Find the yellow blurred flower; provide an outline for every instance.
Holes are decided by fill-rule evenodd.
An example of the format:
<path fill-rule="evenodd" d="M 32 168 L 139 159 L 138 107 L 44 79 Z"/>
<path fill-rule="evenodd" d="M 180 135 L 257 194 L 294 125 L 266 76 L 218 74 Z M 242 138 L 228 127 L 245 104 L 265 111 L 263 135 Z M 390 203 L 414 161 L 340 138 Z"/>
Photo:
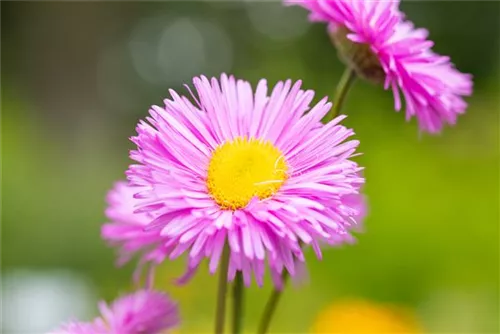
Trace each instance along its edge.
<path fill-rule="evenodd" d="M 311 332 L 315 334 L 338 333 L 348 334 L 353 333 L 365 334 L 374 333 L 383 333 L 387 334 L 392 333 L 396 334 L 411 333 L 423 333 L 413 313 L 405 308 L 374 303 L 362 300 L 346 300 L 332 304 L 320 312 L 313 325 Z"/>

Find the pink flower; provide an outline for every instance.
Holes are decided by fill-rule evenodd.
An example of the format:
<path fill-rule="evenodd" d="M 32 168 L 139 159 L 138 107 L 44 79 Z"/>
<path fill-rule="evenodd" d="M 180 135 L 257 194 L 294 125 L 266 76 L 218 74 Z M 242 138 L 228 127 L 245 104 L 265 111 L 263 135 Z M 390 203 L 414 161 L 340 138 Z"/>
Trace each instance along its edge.
<path fill-rule="evenodd" d="M 124 296 L 116 300 L 109 306 L 103 302 L 98 305 L 101 312 L 102 318 L 98 318 L 90 323 L 71 322 L 62 326 L 50 334 L 149 334 L 166 333 L 165 331 L 177 326 L 179 319 L 177 307 L 165 294 L 159 292 L 148 290 L 139 290 L 132 294 Z"/>
<path fill-rule="evenodd" d="M 343 60 L 361 76 L 372 81 L 384 83 L 384 89 L 392 89 L 395 101 L 395 108 L 398 112 L 401 107 L 400 91 L 406 100 L 406 120 L 416 116 L 421 130 L 433 133 L 440 132 L 444 124 L 455 125 L 458 115 L 465 112 L 467 105 L 462 96 L 472 95 L 472 75 L 460 73 L 450 61 L 449 57 L 441 56 L 432 51 L 433 42 L 427 39 L 428 31 L 424 29 L 415 29 L 413 23 L 404 19 L 404 15 L 399 10 L 399 1 L 353 0 L 284 0 L 288 4 L 297 4 L 309 10 L 311 21 L 327 22 L 330 34 Z"/>
<path fill-rule="evenodd" d="M 115 301 L 109 306 L 103 302 L 98 305 L 103 318 L 107 325 L 110 333 L 117 334 L 155 334 L 174 327 L 178 324 L 179 318 L 177 306 L 163 293 L 147 290 L 140 290 L 132 294 L 122 297 Z"/>
<path fill-rule="evenodd" d="M 157 217 L 147 226 L 150 230 L 157 228 L 167 240 L 166 247 L 175 247 L 169 256 L 172 260 L 184 253 L 188 253 L 188 270 L 180 282 L 185 282 L 192 276 L 204 258 L 209 258 L 209 272 L 215 273 L 226 244 L 230 255 L 228 277 L 231 281 L 238 270 L 242 272 L 245 284 L 250 285 L 252 273 L 258 284 L 262 285 L 266 262 L 276 285 L 280 287 L 280 275 L 285 269 L 294 277 L 297 262 L 305 262 L 301 244 L 311 245 L 320 259 L 320 243 L 336 244 L 352 241 L 350 230 L 361 210 L 344 202 L 345 196 L 358 194 L 364 179 L 357 174 L 362 169 L 350 159 L 358 145 L 357 141 L 347 140 L 354 132 L 338 124 L 345 117 L 339 117 L 325 126 L 319 122 L 332 106 L 325 98 L 310 109 L 314 92 L 300 90 L 301 82 L 279 82 L 268 96 L 267 81 L 261 79 L 254 92 L 248 82 L 222 75 L 221 79 L 201 77 L 193 78 L 197 96 L 191 95 L 195 103 L 171 90 L 172 99 L 166 99 L 164 107 L 152 106 L 147 122 L 141 121 L 137 127 L 138 136 L 131 138 L 138 148 L 130 156 L 140 164 L 130 166 L 127 174 L 131 183 L 145 188 L 135 196 L 141 199 L 138 211 L 151 213 Z"/>
<path fill-rule="evenodd" d="M 51 332 L 50 334 L 97 334 L 108 333 L 107 329 L 101 319 L 98 319 L 90 323 L 87 323 L 72 321 L 62 325 L 61 327 L 56 330 Z"/>
<path fill-rule="evenodd" d="M 108 207 L 106 210 L 106 215 L 111 222 L 103 225 L 101 231 L 102 238 L 108 241 L 111 245 L 120 247 L 120 255 L 117 263 L 121 265 L 129 261 L 130 257 L 137 253 L 141 254 L 140 264 L 136 273 L 136 279 L 139 279 L 140 270 L 144 264 L 149 263 L 156 264 L 161 263 L 171 250 L 164 246 L 163 239 L 158 230 L 145 230 L 148 223 L 152 221 L 155 217 L 153 213 L 134 213 L 140 200 L 134 198 L 134 194 L 142 190 L 142 187 L 132 187 L 126 182 L 117 182 L 107 196 Z"/>

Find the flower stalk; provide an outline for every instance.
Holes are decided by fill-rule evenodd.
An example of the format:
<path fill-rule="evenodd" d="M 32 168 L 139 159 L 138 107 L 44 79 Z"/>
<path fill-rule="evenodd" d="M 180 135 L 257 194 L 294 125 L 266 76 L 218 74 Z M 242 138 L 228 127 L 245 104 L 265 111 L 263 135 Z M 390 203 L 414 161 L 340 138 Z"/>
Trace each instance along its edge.
<path fill-rule="evenodd" d="M 243 325 L 244 313 L 244 306 L 243 308 L 244 300 L 244 290 L 243 277 L 241 271 L 236 274 L 233 290 L 233 313 L 232 330 L 231 334 L 240 334 L 242 330 Z"/>
<path fill-rule="evenodd" d="M 323 119 L 323 123 L 326 123 L 338 116 L 344 103 L 346 97 L 355 80 L 356 76 L 355 70 L 348 66 L 347 66 L 343 73 L 341 78 L 336 88 L 335 94 L 333 102 L 333 106 L 329 112 L 325 116 Z"/>
<path fill-rule="evenodd" d="M 266 304 L 265 309 L 260 322 L 257 333 L 260 334 L 265 334 L 268 330 L 271 322 L 282 294 L 282 292 L 287 281 L 289 276 L 287 270 L 284 270 L 282 274 L 282 283 L 283 285 L 281 289 L 274 288 L 272 293 Z"/>
<path fill-rule="evenodd" d="M 219 272 L 219 279 L 218 288 L 216 309 L 215 324 L 215 334 L 223 334 L 224 332 L 226 305 L 227 283 L 227 276 L 229 265 L 229 256 L 230 254 L 229 245 L 226 244 L 224 248 L 220 265 Z"/>

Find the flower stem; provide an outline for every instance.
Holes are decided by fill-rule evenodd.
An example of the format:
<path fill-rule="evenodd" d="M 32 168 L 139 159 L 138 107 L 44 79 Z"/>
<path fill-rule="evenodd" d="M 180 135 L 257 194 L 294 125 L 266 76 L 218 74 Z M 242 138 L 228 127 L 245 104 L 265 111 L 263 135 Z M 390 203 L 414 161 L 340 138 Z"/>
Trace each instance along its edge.
<path fill-rule="evenodd" d="M 258 329 L 257 334 L 265 334 L 268 330 L 272 319 L 280 299 L 283 290 L 289 276 L 287 270 L 283 270 L 282 276 L 283 286 L 281 290 L 274 288 L 273 292 L 268 300 L 260 323 Z"/>
<path fill-rule="evenodd" d="M 244 302 L 244 290 L 243 277 L 241 271 L 236 274 L 233 290 L 233 313 L 232 334 L 239 334 L 241 333 L 244 315 L 243 300 Z"/>
<path fill-rule="evenodd" d="M 341 78 L 336 88 L 333 107 L 331 109 L 325 116 L 323 119 L 323 122 L 326 123 L 330 121 L 339 115 L 341 109 L 348 92 L 353 83 L 355 78 L 356 78 L 356 74 L 354 70 L 348 66 L 347 66 L 343 73 Z"/>
<path fill-rule="evenodd" d="M 225 317 L 226 301 L 227 283 L 227 279 L 229 263 L 229 256 L 230 252 L 229 250 L 229 246 L 226 244 L 224 248 L 220 265 L 219 270 L 219 277 L 217 299 L 216 311 L 215 324 L 215 334 L 223 334 L 224 332 Z"/>

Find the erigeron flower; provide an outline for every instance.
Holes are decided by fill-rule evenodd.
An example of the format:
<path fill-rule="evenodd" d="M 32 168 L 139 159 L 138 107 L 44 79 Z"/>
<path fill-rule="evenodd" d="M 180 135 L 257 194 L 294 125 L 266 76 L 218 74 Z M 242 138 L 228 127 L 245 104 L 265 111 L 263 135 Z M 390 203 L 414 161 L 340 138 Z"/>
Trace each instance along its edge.
<path fill-rule="evenodd" d="M 360 76 L 374 82 L 383 84 L 385 89 L 392 89 L 397 112 L 402 108 L 401 92 L 406 103 L 406 120 L 416 117 L 421 131 L 433 133 L 440 132 L 445 124 L 454 125 L 459 115 L 464 113 L 468 104 L 463 100 L 463 96 L 471 95 L 473 85 L 471 75 L 462 73 L 455 68 L 449 57 L 439 55 L 432 51 L 433 42 L 427 39 L 428 33 L 427 29 L 415 28 L 412 22 L 405 19 L 404 15 L 399 9 L 399 1 L 395 0 L 285 0 L 285 4 L 297 4 L 309 10 L 311 21 L 327 22 L 329 32 L 342 60 Z"/>
<path fill-rule="evenodd" d="M 188 255 L 188 270 L 180 281 L 184 282 L 192 276 L 204 258 L 209 258 L 209 272 L 215 273 L 225 248 L 229 258 L 228 278 L 232 280 L 238 271 L 242 272 L 245 284 L 250 285 L 252 273 L 258 284 L 262 285 L 265 268 L 269 268 L 276 285 L 280 286 L 283 269 L 295 276 L 297 262 L 304 262 L 302 244 L 312 246 L 317 256 L 321 257 L 320 244 L 337 244 L 352 241 L 350 232 L 362 210 L 345 197 L 359 196 L 359 190 L 364 180 L 359 174 L 361 168 L 351 159 L 359 142 L 349 139 L 355 132 L 339 124 L 345 116 L 339 117 L 325 125 L 320 122 L 332 105 L 325 98 L 310 109 L 314 92 L 301 90 L 301 82 L 278 82 L 269 95 L 266 80 L 260 80 L 254 92 L 249 82 L 222 75 L 220 79 L 214 78 L 198 77 L 193 80 L 197 95 L 191 94 L 195 102 L 170 90 L 171 99 L 166 99 L 164 107 L 153 106 L 146 121 L 141 121 L 137 127 L 137 135 L 131 139 L 137 146 L 130 156 L 139 163 L 130 167 L 127 174 L 131 183 L 144 189 L 135 195 L 140 198 L 139 211 L 149 213 L 157 217 L 147 225 L 149 231 L 157 229 L 167 240 L 165 247 L 174 247 L 169 256 L 172 260 L 182 254 Z"/>

